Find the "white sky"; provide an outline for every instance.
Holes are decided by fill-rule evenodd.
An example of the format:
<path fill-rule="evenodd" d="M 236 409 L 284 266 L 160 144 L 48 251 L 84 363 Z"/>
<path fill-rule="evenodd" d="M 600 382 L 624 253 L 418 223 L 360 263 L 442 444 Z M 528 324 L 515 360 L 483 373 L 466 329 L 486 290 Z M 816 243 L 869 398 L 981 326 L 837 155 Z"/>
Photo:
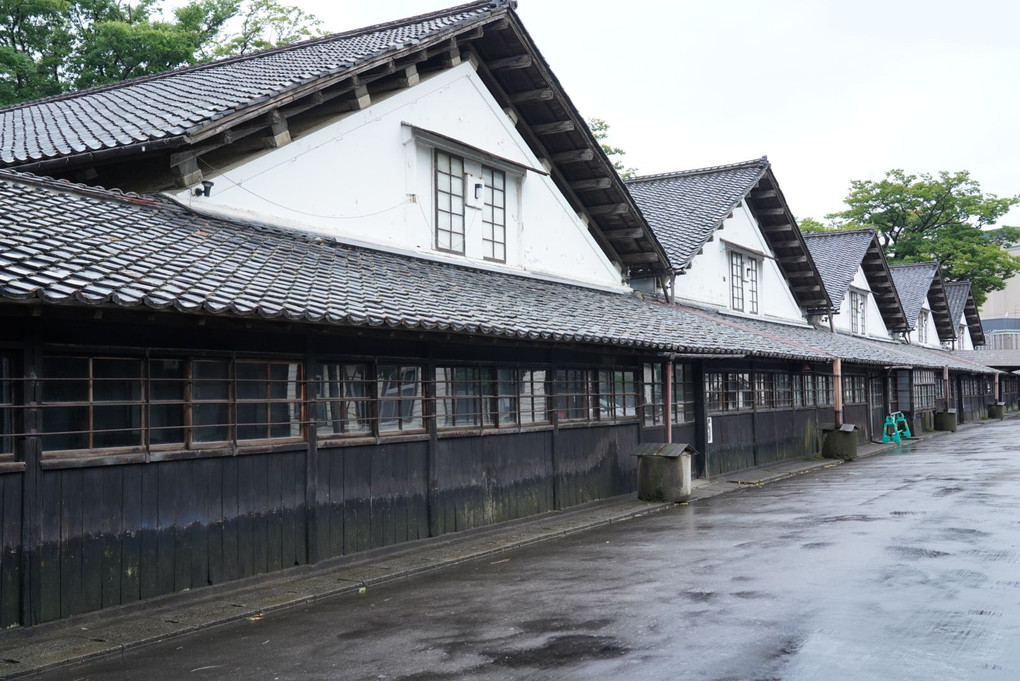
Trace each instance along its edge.
<path fill-rule="evenodd" d="M 1003 196 L 1020 194 L 1020 35 L 1020 1 L 1003 0 L 520 0 L 518 14 L 582 116 L 604 118 L 611 124 L 610 142 L 628 152 L 624 162 L 646 174 L 730 163 L 767 155 L 795 216 L 819 218 L 842 207 L 851 179 L 879 179 L 891 167 L 917 172 L 969 170 L 985 191 Z M 330 33 L 450 7 L 459 0 L 285 0 L 320 17 Z M 1020 208 L 999 222 L 1020 227 Z"/>

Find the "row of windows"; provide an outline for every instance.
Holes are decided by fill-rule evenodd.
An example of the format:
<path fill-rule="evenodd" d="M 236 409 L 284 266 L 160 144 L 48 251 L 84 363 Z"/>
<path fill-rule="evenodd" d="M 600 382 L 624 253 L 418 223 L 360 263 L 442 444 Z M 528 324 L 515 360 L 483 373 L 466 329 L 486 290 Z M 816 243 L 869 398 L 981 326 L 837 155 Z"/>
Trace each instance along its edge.
<path fill-rule="evenodd" d="M 661 363 L 647 364 L 643 366 L 644 406 L 643 422 L 647 426 L 659 426 L 665 424 L 665 410 L 663 366 Z M 670 405 L 671 417 L 670 422 L 674 424 L 688 423 L 695 420 L 694 401 L 694 391 L 690 366 L 686 364 L 674 364 L 673 369 L 673 378 Z"/>
<path fill-rule="evenodd" d="M 985 378 L 963 378 L 961 382 L 961 392 L 964 397 L 973 397 L 993 394 L 993 384 L 991 379 Z"/>
<path fill-rule="evenodd" d="M 707 412 L 748 411 L 755 409 L 826 406 L 833 405 L 833 380 L 831 376 L 811 374 L 793 374 L 782 372 L 745 372 L 706 372 L 705 377 L 705 402 Z"/>
<path fill-rule="evenodd" d="M 847 375 L 842 378 L 843 386 L 843 396 L 844 404 L 866 404 L 868 401 L 867 380 L 865 376 L 857 375 Z"/>

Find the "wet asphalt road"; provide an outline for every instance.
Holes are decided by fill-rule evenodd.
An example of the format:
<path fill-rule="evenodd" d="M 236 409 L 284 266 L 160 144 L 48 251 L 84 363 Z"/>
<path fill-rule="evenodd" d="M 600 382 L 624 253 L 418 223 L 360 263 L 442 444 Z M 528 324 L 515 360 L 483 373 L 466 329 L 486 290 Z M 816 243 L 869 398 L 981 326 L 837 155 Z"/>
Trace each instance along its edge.
<path fill-rule="evenodd" d="M 217 628 L 108 659 L 43 675 L 37 679 L 405 679 L 784 679 L 1019 679 L 1020 663 L 1020 420 L 976 428 L 876 457 L 759 488 L 753 488 L 368 591 Z"/>

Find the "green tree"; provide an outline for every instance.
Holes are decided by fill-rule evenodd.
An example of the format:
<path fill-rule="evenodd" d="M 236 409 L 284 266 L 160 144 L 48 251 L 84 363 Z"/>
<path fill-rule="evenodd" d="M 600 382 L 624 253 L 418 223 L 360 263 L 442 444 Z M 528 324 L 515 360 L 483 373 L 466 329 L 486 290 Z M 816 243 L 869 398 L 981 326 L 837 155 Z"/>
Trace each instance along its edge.
<path fill-rule="evenodd" d="M 806 233 L 811 233 L 832 231 L 835 227 L 827 225 L 811 217 L 799 218 L 797 222 L 800 231 Z"/>
<path fill-rule="evenodd" d="M 159 72 L 225 55 L 241 54 L 314 36 L 321 21 L 298 8 L 283 6 L 271 0 L 193 0 L 164 17 L 160 11 L 160 0 L 0 0 L 0 106 Z M 240 19 L 238 33 L 228 31 L 228 21 Z"/>
<path fill-rule="evenodd" d="M 637 175 L 637 169 L 632 167 L 626 167 L 621 160 L 626 153 L 623 149 L 610 145 L 605 141 L 609 135 L 609 125 L 604 119 L 596 118 L 588 119 L 589 128 L 612 163 L 614 168 L 622 178 L 629 178 Z"/>
<path fill-rule="evenodd" d="M 853 181 L 845 202 L 848 209 L 825 216 L 838 227 L 874 226 L 890 261 L 909 262 L 938 261 L 948 280 L 971 280 L 976 301 L 980 306 L 989 291 L 1003 289 L 1008 279 L 1020 272 L 1020 259 L 1010 255 L 1002 248 L 1002 243 L 1020 240 L 1020 230 L 1006 226 L 992 235 L 986 229 L 1020 202 L 1020 196 L 1002 198 L 982 191 L 979 183 L 966 171 L 913 175 L 894 168 L 880 181 Z"/>
<path fill-rule="evenodd" d="M 216 45 L 212 55 L 219 57 L 244 55 L 256 51 L 289 44 L 322 35 L 321 20 L 297 7 L 282 5 L 274 0 L 250 0 L 242 10 L 240 26 L 238 30 Z"/>

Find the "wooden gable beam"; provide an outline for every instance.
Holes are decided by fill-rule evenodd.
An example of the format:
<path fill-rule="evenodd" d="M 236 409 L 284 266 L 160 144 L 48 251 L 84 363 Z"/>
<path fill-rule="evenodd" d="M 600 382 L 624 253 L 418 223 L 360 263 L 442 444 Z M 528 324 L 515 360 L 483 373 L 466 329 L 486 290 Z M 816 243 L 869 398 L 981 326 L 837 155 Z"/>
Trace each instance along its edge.
<path fill-rule="evenodd" d="M 620 255 L 623 262 L 627 264 L 645 264 L 658 262 L 659 258 L 657 254 L 651 253 L 633 253 L 629 254 Z"/>
<path fill-rule="evenodd" d="M 645 231 L 641 228 L 629 228 L 625 229 L 604 230 L 605 237 L 612 241 L 632 240 L 641 238 L 646 236 Z"/>
<path fill-rule="evenodd" d="M 510 95 L 510 101 L 515 104 L 525 103 L 539 101 L 548 101 L 553 99 L 555 95 L 551 88 L 540 88 L 537 89 L 519 92 Z"/>
<path fill-rule="evenodd" d="M 594 151 L 590 149 L 577 150 L 555 153 L 548 158 L 554 163 L 565 163 L 590 161 L 594 159 Z"/>
<path fill-rule="evenodd" d="M 574 122 L 570 120 L 565 120 L 556 122 L 531 126 L 531 131 L 535 134 L 541 136 L 574 131 L 576 127 Z"/>
<path fill-rule="evenodd" d="M 531 67 L 533 63 L 532 55 L 524 54 L 495 60 L 488 62 L 487 66 L 490 71 L 496 72 L 526 68 Z"/>
<path fill-rule="evenodd" d="M 630 212 L 630 206 L 625 203 L 614 203 L 610 204 L 592 206 L 587 209 L 588 213 L 594 217 L 600 217 L 620 215 L 626 214 Z"/>
<path fill-rule="evenodd" d="M 601 178 L 575 181 L 570 182 L 570 187 L 576 191 L 584 191 L 608 189 L 612 184 L 612 179 L 605 177 Z"/>

